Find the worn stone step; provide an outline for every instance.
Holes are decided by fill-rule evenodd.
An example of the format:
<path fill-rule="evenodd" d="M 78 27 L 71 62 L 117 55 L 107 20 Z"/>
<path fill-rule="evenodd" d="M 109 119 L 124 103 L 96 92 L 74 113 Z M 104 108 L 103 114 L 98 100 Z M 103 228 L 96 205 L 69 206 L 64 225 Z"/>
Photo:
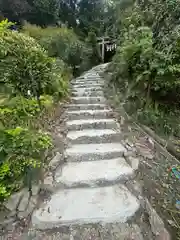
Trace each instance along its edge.
<path fill-rule="evenodd" d="M 82 130 L 74 131 L 69 131 L 67 135 L 67 139 L 69 140 L 71 144 L 78 144 L 99 143 L 103 143 L 120 142 L 121 139 L 122 141 L 122 135 L 120 131 L 111 129 L 86 129 Z"/>
<path fill-rule="evenodd" d="M 58 169 L 55 176 L 55 181 L 62 184 L 66 187 L 73 187 L 101 185 L 114 184 L 120 181 L 122 181 L 126 180 L 130 178 L 134 175 L 134 171 L 133 170 L 127 163 L 124 158 L 118 158 L 116 159 L 103 160 L 92 162 L 81 162 L 75 163 L 75 162 L 64 165 L 62 169 Z"/>
<path fill-rule="evenodd" d="M 100 86 L 96 87 L 95 85 L 95 87 L 91 86 L 92 87 L 83 87 L 85 88 L 81 87 L 74 87 L 73 86 L 72 91 L 81 92 L 79 91 L 83 92 L 81 91 L 86 92 L 88 91 L 89 92 L 93 91 L 93 92 L 102 90 L 102 87 Z"/>
<path fill-rule="evenodd" d="M 66 149 L 65 154 L 67 161 L 71 162 L 82 161 L 93 161 L 102 159 L 107 159 L 121 157 L 127 151 L 123 145 L 119 143 L 104 143 L 100 144 L 77 144 L 73 145 L 69 148 Z"/>
<path fill-rule="evenodd" d="M 104 82 L 104 79 L 98 76 L 94 76 L 90 77 L 82 76 L 84 77 L 74 79 L 70 82 L 72 83 L 79 82 L 83 82 L 92 81 L 92 82 L 96 81 L 100 81 Z"/>
<path fill-rule="evenodd" d="M 86 82 L 87 81 L 83 82 L 77 82 L 71 83 L 70 87 L 72 88 L 70 89 L 78 88 L 82 88 L 83 85 L 85 89 L 86 88 L 89 88 L 94 87 L 95 89 L 95 87 L 99 88 L 103 88 L 101 87 L 105 84 L 101 81 L 97 81 L 91 82 L 93 81 Z"/>
<path fill-rule="evenodd" d="M 102 83 L 86 83 L 82 84 L 78 83 L 80 84 L 77 83 L 73 85 L 73 88 L 84 88 L 88 87 L 86 88 L 93 87 L 103 87 L 104 84 Z"/>
<path fill-rule="evenodd" d="M 95 91 L 102 90 L 102 87 L 101 86 L 97 86 L 83 87 L 75 87 L 73 86 L 72 90 L 75 91 L 84 91 L 82 90 L 87 91 Z"/>
<path fill-rule="evenodd" d="M 120 126 L 119 125 L 114 119 L 83 119 L 85 120 L 80 119 L 82 120 L 77 120 L 67 121 L 67 126 L 68 130 L 75 130 L 92 129 L 116 129 Z"/>
<path fill-rule="evenodd" d="M 93 86 L 93 83 L 91 86 L 87 87 L 75 86 L 71 86 L 71 89 L 75 91 L 78 91 L 83 89 L 84 90 L 88 90 L 86 91 L 91 90 L 91 91 L 102 90 L 103 89 L 102 86 Z"/>
<path fill-rule="evenodd" d="M 74 91 L 70 92 L 72 93 L 72 96 L 84 97 L 91 96 L 89 97 L 93 96 L 91 97 L 99 96 L 97 97 L 102 96 L 104 96 L 104 94 L 102 90 L 99 90 L 95 91 Z"/>
<path fill-rule="evenodd" d="M 82 79 L 78 81 L 71 82 L 72 85 L 80 84 L 84 85 L 85 84 L 104 84 L 104 80 L 100 79 Z"/>
<path fill-rule="evenodd" d="M 41 230 L 34 229 L 30 229 L 30 231 L 28 232 L 23 233 L 23 237 L 19 240 L 31 239 L 32 240 L 38 240 L 42 239 L 42 235 L 46 236 L 45 240 L 99 240 L 152 240 L 152 237 L 151 239 L 145 235 L 145 239 L 143 237 L 144 225 L 140 227 L 136 224 L 130 223 L 116 223 L 96 224 L 90 223 L 92 224 L 85 224 L 82 226 L 77 225 L 72 227 L 66 228 L 66 231 L 62 231 L 65 229 L 64 228 L 63 226 L 52 231 L 46 231 L 42 234 Z M 150 229 L 145 229 L 147 230 L 146 235 L 151 235 L 149 233 Z M 160 240 L 165 240 L 165 238 L 163 239 Z M 170 239 L 166 238 L 166 240 Z"/>
<path fill-rule="evenodd" d="M 89 119 L 97 119 L 112 118 L 113 116 L 113 112 L 111 110 L 107 109 L 102 109 L 104 110 L 87 110 L 71 111 L 67 111 L 68 119 L 68 120 L 72 120 Z"/>
<path fill-rule="evenodd" d="M 93 80 L 83 79 L 85 80 L 71 82 L 71 84 L 72 86 L 77 85 L 83 85 L 90 84 L 88 85 L 92 84 L 92 85 L 96 84 L 100 85 L 98 84 L 103 85 L 104 84 L 104 80 L 100 79 Z"/>
<path fill-rule="evenodd" d="M 102 79 L 102 77 L 98 74 L 94 74 L 90 73 L 90 74 L 83 76 L 87 79 L 90 79 L 94 80 L 98 79 Z"/>
<path fill-rule="evenodd" d="M 95 104 L 71 104 L 67 105 L 69 111 L 84 110 L 98 110 L 109 109 L 106 104 L 97 103 Z"/>
<path fill-rule="evenodd" d="M 72 79 L 77 81 L 79 81 L 77 80 L 86 79 L 102 79 L 102 77 L 98 74 L 87 73 L 83 75 L 82 76 L 75 79 Z"/>
<path fill-rule="evenodd" d="M 56 194 L 52 195 L 50 201 L 44 204 L 39 209 L 35 210 L 32 216 L 32 224 L 35 228 L 40 229 L 47 229 L 56 228 L 62 226 L 66 226 L 79 225 L 91 223 L 118 223 L 124 223 L 131 217 L 136 213 L 140 206 L 139 202 L 134 195 L 131 194 L 127 188 L 123 185 L 115 185 L 113 186 L 104 187 L 96 188 L 85 188 L 60 190 Z"/>
<path fill-rule="evenodd" d="M 88 104 L 101 103 L 105 103 L 106 101 L 104 97 L 73 97 L 72 100 L 74 103 L 79 104 Z"/>
<path fill-rule="evenodd" d="M 101 78 L 101 76 L 99 74 L 90 72 L 85 74 L 82 76 L 86 79 L 94 79 Z"/>
<path fill-rule="evenodd" d="M 95 87 L 99 88 L 98 87 L 102 88 L 104 84 L 105 83 L 98 81 L 94 82 L 90 81 L 92 82 L 78 82 L 71 84 L 71 89 L 83 87 L 81 86 L 84 86 L 84 88 L 88 88 L 92 87 L 96 88 Z"/>

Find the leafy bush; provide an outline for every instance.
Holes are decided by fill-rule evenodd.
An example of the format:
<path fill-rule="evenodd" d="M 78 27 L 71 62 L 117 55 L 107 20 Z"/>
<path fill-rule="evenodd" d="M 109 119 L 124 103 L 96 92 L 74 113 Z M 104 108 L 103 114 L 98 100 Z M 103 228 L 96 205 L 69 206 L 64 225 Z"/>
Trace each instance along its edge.
<path fill-rule="evenodd" d="M 88 55 L 87 53 L 87 57 L 85 57 L 86 61 L 89 61 L 89 63 L 91 67 L 96 65 L 100 64 L 101 60 L 100 51 L 99 45 L 97 43 L 97 38 L 95 33 L 94 32 L 90 32 L 89 31 L 88 36 L 86 39 L 86 43 L 89 50 Z"/>
<path fill-rule="evenodd" d="M 22 180 L 28 181 L 29 188 L 33 178 L 32 173 L 44 165 L 44 153 L 51 145 L 51 137 L 44 133 L 38 129 L 44 128 L 44 124 L 43 120 L 48 117 L 52 111 L 55 100 L 57 100 L 68 95 L 68 83 L 71 76 L 71 69 L 61 60 L 56 60 L 48 56 L 44 48 L 31 37 L 24 34 L 9 30 L 8 27 L 12 24 L 6 21 L 0 22 L 0 42 L 1 46 L 0 53 L 0 81 L 1 85 L 0 98 L 1 107 L 0 105 L 0 201 L 9 197 L 12 192 L 17 190 L 25 184 Z M 38 122 L 40 118 L 42 123 Z"/>
<path fill-rule="evenodd" d="M 115 72 L 112 81 L 116 84 L 126 88 L 126 97 L 136 99 L 140 102 L 140 107 L 146 106 L 147 107 L 151 100 L 160 102 L 164 104 L 171 103 L 176 104 L 180 103 L 180 63 L 179 59 L 180 53 L 179 43 L 180 39 L 179 31 L 177 28 L 171 32 L 173 40 L 170 44 L 164 46 L 164 41 L 162 38 L 162 42 L 157 41 L 154 34 L 154 28 L 151 26 L 152 22 L 152 18 L 147 20 L 146 17 L 146 12 L 142 11 L 140 6 L 136 5 L 125 11 L 125 12 L 121 17 L 121 25 L 122 31 L 119 40 L 119 46 L 110 69 Z"/>
<path fill-rule="evenodd" d="M 0 108 L 0 176 L 0 201 L 5 199 L 7 197 L 14 191 L 18 189 L 22 186 L 22 180 L 27 174 L 31 175 L 33 169 L 37 171 L 42 163 L 43 155 L 44 151 L 51 146 L 51 142 L 50 137 L 46 134 L 40 131 L 35 130 L 34 124 L 36 123 L 38 117 L 45 110 L 51 109 L 53 104 L 53 98 L 50 96 L 41 96 L 40 99 L 41 105 L 41 109 L 36 99 L 34 98 L 27 99 L 21 96 L 17 96 L 17 97 L 5 100 Z"/>
<path fill-rule="evenodd" d="M 159 1 L 133 4 L 124 9 L 120 10 L 121 13 L 117 22 L 119 30 L 118 48 L 109 69 L 113 73 L 110 82 L 118 88 L 122 93 L 124 100 L 124 106 L 128 112 L 144 124 L 150 126 L 159 133 L 167 136 L 172 134 L 180 136 L 179 120 L 180 86 L 180 29 L 179 24 L 176 19 L 180 14 L 178 1 L 173 2 L 168 0 L 165 4 L 162 0 L 157 0 Z"/>
<path fill-rule="evenodd" d="M 56 60 L 53 65 L 52 71 L 53 71 L 54 80 L 47 86 L 46 93 L 54 96 L 55 99 L 59 100 L 63 97 L 65 97 L 68 95 L 69 91 L 69 81 L 72 77 L 71 68 L 66 65 L 61 59 L 56 59 Z"/>
<path fill-rule="evenodd" d="M 47 96 L 42 96 L 40 97 L 41 109 L 38 103 L 36 98 L 32 98 L 28 99 L 21 96 L 18 96 L 10 99 L 6 99 L 1 105 L 0 108 L 0 120 L 1 126 L 8 127 L 8 128 L 13 126 L 14 127 L 18 125 L 30 125 L 33 120 L 34 122 L 38 115 L 40 115 L 43 111 L 45 109 L 51 108 L 53 104 L 53 99 L 51 96 L 45 95 Z"/>
<path fill-rule="evenodd" d="M 23 32 L 36 39 L 48 52 L 49 56 L 56 57 L 57 57 L 63 60 L 68 65 L 73 67 L 73 68 L 81 63 L 82 59 L 82 54 L 84 49 L 84 45 L 78 38 L 76 34 L 72 30 L 65 27 L 57 28 L 59 27 L 52 27 L 42 28 L 34 25 L 26 24 L 23 28 Z"/>
<path fill-rule="evenodd" d="M 21 93 L 26 96 L 28 88 L 36 96 L 44 92 L 44 90 L 52 79 L 51 69 L 52 70 L 53 59 L 48 57 L 45 51 L 34 39 L 21 33 L 14 31 L 9 30 L 6 28 L 0 28 L 0 43 L 1 47 L 0 52 L 0 81 L 9 84 L 13 85 L 14 90 Z M 2 25 L 4 23 L 0 23 Z"/>
<path fill-rule="evenodd" d="M 27 173 L 27 169 L 39 168 L 41 164 L 42 159 L 42 155 L 45 149 L 46 149 L 51 145 L 51 141 L 48 135 L 41 132 L 37 132 L 29 131 L 29 129 L 25 129 L 20 127 L 17 127 L 12 129 L 0 130 L 0 147 L 1 145 L 0 152 L 0 200 L 4 200 L 7 197 L 14 191 L 20 188 L 22 184 L 21 181 L 22 177 Z"/>

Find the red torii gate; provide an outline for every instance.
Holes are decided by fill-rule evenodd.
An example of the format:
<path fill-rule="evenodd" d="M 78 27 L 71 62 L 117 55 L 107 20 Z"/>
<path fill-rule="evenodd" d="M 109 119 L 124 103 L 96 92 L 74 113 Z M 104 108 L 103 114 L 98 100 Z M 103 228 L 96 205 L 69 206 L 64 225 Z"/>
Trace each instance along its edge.
<path fill-rule="evenodd" d="M 108 36 L 106 37 L 101 37 L 97 38 L 98 44 L 101 45 L 102 45 L 101 51 L 101 55 L 102 61 L 104 64 L 105 49 L 106 46 L 106 51 L 110 51 L 115 50 L 117 46 L 116 43 L 116 39 L 113 39 Z"/>

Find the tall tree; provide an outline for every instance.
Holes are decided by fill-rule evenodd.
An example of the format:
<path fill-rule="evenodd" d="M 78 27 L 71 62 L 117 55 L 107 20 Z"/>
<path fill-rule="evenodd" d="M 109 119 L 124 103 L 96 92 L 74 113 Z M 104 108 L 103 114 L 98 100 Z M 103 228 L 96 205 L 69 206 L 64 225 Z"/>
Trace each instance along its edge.
<path fill-rule="evenodd" d="M 96 65 L 100 63 L 101 62 L 100 51 L 98 44 L 97 46 L 97 41 L 96 34 L 93 32 L 89 32 L 86 41 L 87 44 L 92 50 L 91 56 L 89 58 L 92 65 Z"/>
<path fill-rule="evenodd" d="M 77 16 L 77 4 L 78 0 L 59 0 L 59 17 L 60 21 L 64 22 L 62 23 L 67 23 L 68 27 L 76 28 L 77 26 L 77 20 L 76 22 Z"/>
<path fill-rule="evenodd" d="M 58 0 L 0 0 L 0 11 L 2 16 L 9 19 L 9 20 L 17 22 L 21 22 L 22 20 L 26 20 L 32 23 L 37 24 L 42 26 L 46 26 L 50 24 L 55 24 L 58 19 L 58 9 L 59 5 Z"/>
<path fill-rule="evenodd" d="M 111 1 L 99 0 L 81 0 L 78 5 L 78 13 L 79 25 L 80 29 L 84 32 L 85 35 L 88 35 L 88 32 L 92 31 L 96 33 L 97 36 L 101 36 L 110 31 L 114 25 L 114 19 L 115 15 L 114 13 L 115 9 L 115 5 Z"/>
<path fill-rule="evenodd" d="M 78 5 L 78 14 L 79 26 L 85 34 L 86 35 L 88 35 L 88 32 L 93 31 L 98 35 L 99 35 L 99 30 L 101 25 L 103 25 L 103 8 L 102 1 L 100 0 L 81 0 Z"/>
<path fill-rule="evenodd" d="M 26 18 L 27 14 L 31 11 L 31 7 L 27 1 L 28 0 L 0 0 L 0 11 L 2 16 L 9 19 L 9 20 L 18 22 L 25 18 Z"/>
<path fill-rule="evenodd" d="M 30 21 L 33 23 L 43 26 L 52 25 L 50 24 L 55 24 L 58 20 L 58 8 L 59 4 L 58 4 L 57 0 L 34 0 L 33 2 L 31 16 Z"/>

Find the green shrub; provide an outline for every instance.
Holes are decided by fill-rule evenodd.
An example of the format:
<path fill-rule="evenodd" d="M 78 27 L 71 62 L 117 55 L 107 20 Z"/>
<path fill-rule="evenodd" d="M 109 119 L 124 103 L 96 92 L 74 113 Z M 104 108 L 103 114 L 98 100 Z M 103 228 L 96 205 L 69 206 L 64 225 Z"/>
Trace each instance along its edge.
<path fill-rule="evenodd" d="M 21 96 L 19 96 L 9 99 L 7 99 L 1 104 L 0 109 L 0 120 L 1 126 L 8 127 L 8 128 L 13 126 L 14 127 L 18 125 L 31 125 L 32 121 L 35 121 L 37 118 L 45 109 L 52 108 L 53 103 L 53 99 L 51 96 L 48 95 L 44 96 L 40 96 L 41 109 L 38 103 L 36 98 L 31 97 L 33 98 L 28 99 Z"/>
<path fill-rule="evenodd" d="M 41 162 L 42 162 L 43 152 L 51 145 L 51 141 L 49 136 L 41 132 L 37 132 L 29 131 L 29 129 L 25 129 L 20 127 L 17 127 L 12 129 L 0 130 L 0 190 L 0 202 L 6 198 L 14 191 L 19 189 L 22 185 L 21 179 L 27 174 L 28 169 L 35 169 L 40 168 Z"/>
<path fill-rule="evenodd" d="M 78 38 L 76 34 L 72 30 L 65 27 L 53 27 L 41 28 L 37 26 L 28 24 L 26 24 L 23 28 L 23 32 L 36 39 L 48 52 L 49 56 L 61 58 L 65 63 L 74 68 L 81 63 L 82 59 L 82 55 L 84 50 L 84 45 Z"/>
<path fill-rule="evenodd" d="M 47 86 L 52 80 L 52 76 L 51 71 L 52 71 L 53 59 L 48 57 L 45 51 L 34 39 L 28 36 L 18 32 L 9 30 L 4 27 L 0 27 L 0 46 L 1 44 L 0 53 L 0 81 L 8 85 L 8 84 L 13 86 L 16 92 L 20 92 L 21 94 L 26 95 L 29 88 L 35 96 L 39 95 L 44 92 L 44 90 Z M 3 21 L 0 25 L 4 25 Z"/>
<path fill-rule="evenodd" d="M 53 71 L 54 80 L 47 86 L 46 93 L 54 96 L 55 100 L 58 100 L 64 97 L 68 96 L 69 92 L 69 81 L 72 77 L 71 68 L 66 65 L 61 59 L 56 59 L 56 60 L 53 65 L 52 71 Z"/>
<path fill-rule="evenodd" d="M 48 56 L 44 48 L 31 37 L 24 34 L 9 30 L 8 27 L 12 24 L 7 21 L 0 22 L 0 42 L 1 46 L 0 53 L 0 81 L 1 85 L 0 98 L 0 182 L 0 202 L 10 196 L 11 193 L 17 190 L 27 182 L 30 190 L 31 183 L 34 178 L 32 174 L 44 166 L 44 153 L 51 145 L 51 137 L 39 130 L 40 128 L 44 128 L 45 123 L 49 115 L 52 116 L 51 112 L 54 106 L 54 102 L 59 99 L 68 95 L 68 84 L 71 77 L 71 69 L 61 60 L 56 60 Z M 30 95 L 27 91 L 30 90 Z"/>
<path fill-rule="evenodd" d="M 136 96 L 136 97 L 143 100 L 147 104 L 150 98 L 156 100 L 165 101 L 168 97 L 168 100 L 174 103 L 180 103 L 180 63 L 179 58 L 180 54 L 179 41 L 179 35 L 174 32 L 174 40 L 169 47 L 169 45 L 161 49 L 159 44 L 156 46 L 152 28 L 145 25 L 145 21 L 143 17 L 143 13 L 136 5 L 134 8 L 129 10 L 129 14 L 121 21 L 123 32 L 119 40 L 119 47 L 112 63 L 113 67 L 112 70 L 115 71 L 114 78 L 115 83 L 123 81 L 124 87 L 130 89 L 128 97 Z M 124 84 L 124 78 L 127 83 Z"/>
<path fill-rule="evenodd" d="M 100 49 L 98 44 L 97 43 L 97 38 L 95 33 L 93 32 L 89 32 L 88 35 L 87 40 L 86 38 L 87 47 L 88 45 L 90 50 L 91 48 L 91 53 L 89 55 L 89 61 L 91 62 L 92 66 L 97 65 L 101 62 Z"/>
<path fill-rule="evenodd" d="M 42 164 L 43 158 L 43 154 L 48 147 L 50 147 L 51 143 L 50 137 L 46 134 L 40 131 L 35 130 L 34 125 L 37 121 L 38 116 L 45 110 L 51 109 L 53 104 L 53 98 L 50 96 L 41 96 L 40 99 L 41 105 L 41 109 L 35 98 L 27 99 L 21 96 L 18 96 L 9 100 L 8 98 L 1 104 L 0 111 L 0 201 L 6 198 L 14 191 L 18 190 L 22 185 L 22 181 L 26 175 L 31 176 L 33 169 L 37 171 Z M 23 127 L 16 127 L 18 126 L 25 126 Z"/>
<path fill-rule="evenodd" d="M 152 2 L 142 4 L 132 4 L 132 6 L 122 10 L 118 21 L 120 33 L 118 41 L 118 47 L 112 63 L 109 67 L 109 71 L 113 73 L 110 82 L 118 88 L 122 92 L 125 107 L 129 114 L 136 116 L 138 121 L 142 122 L 153 128 L 159 133 L 167 135 L 175 134 L 179 136 L 179 114 L 180 92 L 180 30 L 175 18 L 173 7 L 169 8 L 170 1 L 167 1 L 167 5 L 160 0 L 156 3 Z M 163 18 L 161 18 L 162 14 L 161 9 L 163 9 Z M 180 4 L 175 1 L 173 5 Z M 179 11 L 178 6 L 175 11 Z M 158 2 L 159 7 L 156 6 Z"/>

